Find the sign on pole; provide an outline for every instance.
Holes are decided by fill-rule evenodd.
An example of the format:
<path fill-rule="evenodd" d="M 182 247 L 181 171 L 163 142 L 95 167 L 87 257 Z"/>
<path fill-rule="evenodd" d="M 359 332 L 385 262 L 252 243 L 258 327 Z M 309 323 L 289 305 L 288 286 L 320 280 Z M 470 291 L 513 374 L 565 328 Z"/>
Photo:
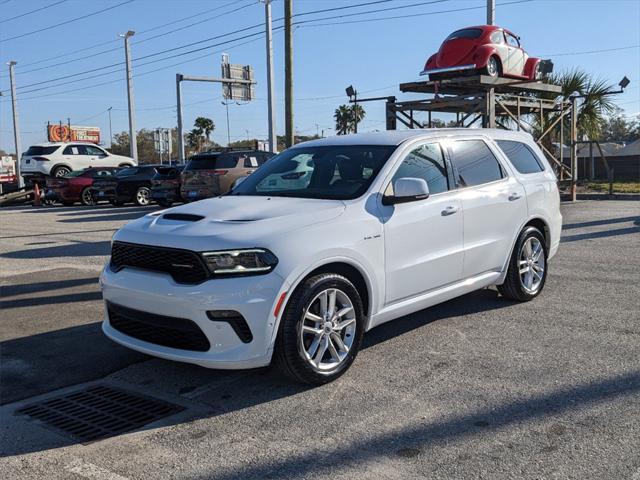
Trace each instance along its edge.
<path fill-rule="evenodd" d="M 249 81 L 253 83 L 222 83 L 224 100 L 252 101 L 255 97 L 255 91 L 254 76 L 252 67 L 248 65 L 229 64 L 223 56 L 223 63 L 221 64 L 222 72 L 222 78 L 228 80 L 240 80 Z"/>

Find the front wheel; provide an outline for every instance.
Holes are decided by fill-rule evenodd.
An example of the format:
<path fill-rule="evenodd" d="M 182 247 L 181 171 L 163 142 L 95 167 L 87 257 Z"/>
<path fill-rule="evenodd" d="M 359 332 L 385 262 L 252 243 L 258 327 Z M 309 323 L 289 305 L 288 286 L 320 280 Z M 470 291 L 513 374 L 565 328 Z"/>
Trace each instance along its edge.
<path fill-rule="evenodd" d="M 536 227 L 527 227 L 521 232 L 512 254 L 504 284 L 498 286 L 499 292 L 508 299 L 518 301 L 529 301 L 536 297 L 542 290 L 546 281 L 547 269 L 547 250 L 544 236 Z"/>
<path fill-rule="evenodd" d="M 294 291 L 283 314 L 275 347 L 275 359 L 282 371 L 299 382 L 310 384 L 323 384 L 334 380 L 340 376 L 351 366 L 360 348 L 364 332 L 364 312 L 361 297 L 354 285 L 346 278 L 337 274 L 327 273 L 314 276 L 308 279 Z"/>
<path fill-rule="evenodd" d="M 150 190 L 148 187 L 142 186 L 143 187 L 139 187 L 136 193 L 135 198 L 135 203 L 140 206 L 144 206 L 149 205 L 150 201 Z"/>

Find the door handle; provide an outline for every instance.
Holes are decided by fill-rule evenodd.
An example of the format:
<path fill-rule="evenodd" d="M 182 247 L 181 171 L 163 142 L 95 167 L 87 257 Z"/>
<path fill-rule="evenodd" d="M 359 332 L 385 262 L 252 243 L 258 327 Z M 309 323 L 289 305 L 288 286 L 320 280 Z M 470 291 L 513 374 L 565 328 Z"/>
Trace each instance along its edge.
<path fill-rule="evenodd" d="M 521 196 L 519 193 L 514 193 L 516 192 L 512 193 L 511 193 L 508 198 L 509 201 L 514 201 L 522 197 Z"/>
<path fill-rule="evenodd" d="M 459 211 L 459 207 L 455 206 L 448 206 L 443 210 L 441 211 L 441 215 L 444 216 L 448 216 L 456 213 Z"/>

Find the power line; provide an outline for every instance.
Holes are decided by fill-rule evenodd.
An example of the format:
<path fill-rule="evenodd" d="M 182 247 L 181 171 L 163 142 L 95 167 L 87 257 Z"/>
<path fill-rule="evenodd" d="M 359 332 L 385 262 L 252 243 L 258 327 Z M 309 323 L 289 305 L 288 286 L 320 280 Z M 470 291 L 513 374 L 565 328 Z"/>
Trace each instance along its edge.
<path fill-rule="evenodd" d="M 91 58 L 94 58 L 98 55 L 121 50 L 121 47 L 114 47 L 84 56 L 40 67 L 18 72 L 21 74 L 30 73 L 43 70 L 62 65 L 66 65 Z M 252 2 L 243 6 L 216 16 L 212 17 L 166 32 L 132 43 L 134 45 L 166 35 L 177 32 L 177 31 L 192 27 L 198 24 L 207 22 L 238 11 L 254 4 L 253 0 Z M 158 26 L 139 33 L 140 34 L 159 28 Z M 113 41 L 106 42 L 102 44 L 109 44 L 115 42 L 119 42 L 119 40 L 115 40 Z M 210 10 L 218 10 L 223 7 L 218 7 Z M 231 4 L 225 4 L 226 7 Z M 188 19 L 192 17 L 184 17 Z M 167 24 L 162 25 L 166 26 Z"/>
<path fill-rule="evenodd" d="M 102 46 L 115 43 L 120 43 L 120 39 L 115 39 L 113 40 L 105 41 L 75 50 L 39 60 L 33 62 L 22 64 L 22 67 L 30 66 L 40 64 L 51 60 L 55 60 Z M 138 35 L 142 35 L 149 32 L 193 18 L 198 17 L 204 14 L 224 8 L 235 3 L 235 1 L 233 1 L 217 7 L 199 12 L 196 14 L 185 17 L 144 30 L 137 32 Z M 68 61 L 62 63 L 70 63 L 73 61 L 92 58 L 96 55 L 106 53 L 111 51 L 120 50 L 120 47 L 115 48 L 93 54 Z M 16 73 L 19 74 L 29 73 L 37 70 L 23 70 Z M 44 67 L 42 68 L 48 68 L 59 64 L 55 64 Z M 0 76 L 1 77 L 9 76 L 6 74 L 0 75 Z M 140 42 L 131 42 L 135 44 Z"/>
<path fill-rule="evenodd" d="M 630 46 L 620 47 L 604 49 L 597 50 L 583 51 L 576 52 L 554 53 L 545 53 L 540 56 L 551 56 L 555 57 L 560 56 L 566 56 L 577 55 L 599 53 L 615 51 L 633 49 L 640 48 L 640 45 L 632 45 Z"/>
<path fill-rule="evenodd" d="M 0 19 L 0 23 L 4 23 L 13 20 L 32 14 L 52 7 L 58 5 L 67 1 L 68 0 L 60 0 L 56 2 L 36 9 L 16 16 L 1 20 Z M 2 2 L 5 3 L 7 2 Z"/>
<path fill-rule="evenodd" d="M 344 18 L 345 16 L 330 17 L 323 19 L 313 19 L 296 22 L 294 24 L 299 25 L 304 24 L 305 27 L 313 27 L 333 25 L 347 24 L 364 23 L 389 20 L 400 19 L 412 17 L 417 17 L 448 13 L 481 9 L 485 9 L 485 6 L 479 6 L 475 7 L 470 7 L 437 11 L 394 16 L 369 19 L 343 21 L 339 22 L 330 22 L 313 25 L 306 25 L 306 24 L 317 21 L 328 20 L 332 18 Z M 505 2 L 496 5 L 500 6 L 532 2 L 533 0 L 515 0 L 517 1 Z"/>
<path fill-rule="evenodd" d="M 52 25 L 28 32 L 4 39 L 0 41 L 2 43 L 21 38 L 52 29 L 80 20 L 114 9 L 126 4 L 131 3 L 136 0 L 127 0 L 120 3 L 82 16 L 71 19 Z"/>

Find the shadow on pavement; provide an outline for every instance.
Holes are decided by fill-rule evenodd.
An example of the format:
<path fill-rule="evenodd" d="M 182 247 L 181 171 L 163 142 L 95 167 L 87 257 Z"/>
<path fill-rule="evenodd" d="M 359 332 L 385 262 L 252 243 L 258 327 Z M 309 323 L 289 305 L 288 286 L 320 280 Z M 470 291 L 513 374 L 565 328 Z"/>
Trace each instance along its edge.
<path fill-rule="evenodd" d="M 96 242 L 88 242 L 60 245 L 49 247 L 44 247 L 7 252 L 0 255 L 5 258 L 18 259 L 56 258 L 61 257 L 81 257 L 86 256 L 109 255 L 111 245 L 111 241 L 100 241 Z"/>
<path fill-rule="evenodd" d="M 52 290 L 56 290 L 85 285 L 98 284 L 98 276 L 91 276 L 93 277 L 81 278 L 74 278 L 61 280 L 27 283 L 12 285 L 0 286 L 0 298 L 4 298 L 12 296 L 43 292 Z"/>
<path fill-rule="evenodd" d="M 578 241 L 589 239 L 595 239 L 615 236 L 626 235 L 636 233 L 640 233 L 640 226 L 634 226 L 634 227 L 594 232 L 565 236 L 561 237 L 561 243 L 564 243 Z"/>
<path fill-rule="evenodd" d="M 567 230 L 581 228 L 619 223 L 631 222 L 640 220 L 640 217 L 636 216 L 632 216 L 630 217 L 623 217 L 607 219 L 591 221 L 583 222 L 568 224 L 563 225 L 562 229 Z"/>
<path fill-rule="evenodd" d="M 0 301 L 0 309 L 5 309 L 27 307 L 50 305 L 63 304 L 77 302 L 83 302 L 97 300 L 101 300 L 102 296 L 101 292 L 79 292 L 81 293 L 76 293 L 54 296 L 40 297 L 19 299 Z"/>
<path fill-rule="evenodd" d="M 59 223 L 78 223 L 101 222 L 112 222 L 133 220 L 144 216 L 151 211 L 134 211 L 132 212 L 114 213 L 112 212 L 107 215 L 93 215 L 87 214 L 84 216 L 58 220 Z"/>

